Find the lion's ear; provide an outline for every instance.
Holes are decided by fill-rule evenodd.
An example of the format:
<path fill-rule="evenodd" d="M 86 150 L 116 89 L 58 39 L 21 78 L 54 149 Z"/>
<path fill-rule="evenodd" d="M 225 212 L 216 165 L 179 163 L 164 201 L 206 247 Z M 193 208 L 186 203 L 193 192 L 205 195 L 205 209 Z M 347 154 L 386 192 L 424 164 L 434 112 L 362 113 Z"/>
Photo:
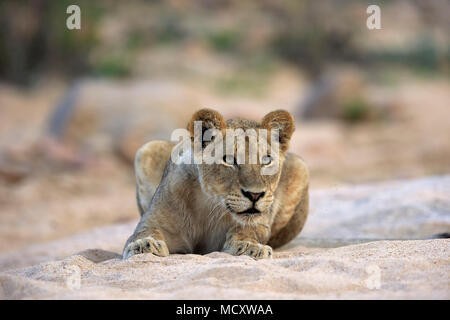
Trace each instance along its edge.
<path fill-rule="evenodd" d="M 206 130 L 211 129 L 217 129 L 223 131 L 226 127 L 226 123 L 224 119 L 221 114 L 214 110 L 205 108 L 198 111 L 194 113 L 189 123 L 187 128 L 190 133 L 191 137 L 194 137 L 195 122 L 201 122 L 201 130 L 202 138 Z"/>
<path fill-rule="evenodd" d="M 280 149 L 284 152 L 288 151 L 290 139 L 295 129 L 294 119 L 290 113 L 284 110 L 277 110 L 267 114 L 261 121 L 261 126 L 269 131 L 273 129 L 278 129 L 279 133 Z"/>

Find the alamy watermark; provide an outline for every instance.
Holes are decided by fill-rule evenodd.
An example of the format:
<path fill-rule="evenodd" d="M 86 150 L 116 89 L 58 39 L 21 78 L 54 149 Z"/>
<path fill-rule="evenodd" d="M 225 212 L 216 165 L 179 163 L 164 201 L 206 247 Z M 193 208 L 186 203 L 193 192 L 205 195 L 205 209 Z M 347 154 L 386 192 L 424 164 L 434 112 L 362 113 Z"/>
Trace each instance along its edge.
<path fill-rule="evenodd" d="M 78 266 L 74 265 L 64 266 L 64 270 L 67 275 L 65 283 L 66 283 L 67 288 L 71 289 L 72 290 L 76 290 L 80 289 L 81 285 L 81 270 Z"/>
<path fill-rule="evenodd" d="M 366 10 L 366 13 L 371 15 L 367 18 L 366 23 L 366 25 L 369 30 L 372 30 L 377 29 L 377 30 L 381 29 L 381 10 L 379 6 L 377 5 L 369 5 Z"/>
<path fill-rule="evenodd" d="M 382 288 L 381 287 L 381 270 L 378 265 L 372 264 L 367 266 L 366 266 L 365 270 L 368 275 L 368 276 L 364 281 L 365 286 L 369 289 L 373 290 Z"/>
<path fill-rule="evenodd" d="M 202 131 L 202 121 L 194 121 L 194 133 L 192 137 L 189 131 L 185 129 L 178 129 L 174 130 L 171 136 L 171 141 L 179 143 L 172 149 L 171 158 L 172 162 L 176 164 L 222 164 L 230 166 L 245 164 L 261 164 L 261 175 L 274 175 L 279 169 L 279 162 L 280 158 L 279 147 L 279 129 L 274 129 L 270 130 L 270 146 L 268 142 L 269 132 L 267 129 L 259 128 L 255 129 L 251 128 L 245 130 L 240 128 L 234 129 L 229 128 L 225 130 L 225 141 L 221 130 L 213 128 Z M 248 150 L 245 148 L 248 140 Z"/>
<path fill-rule="evenodd" d="M 377 30 L 381 29 L 381 8 L 377 5 L 369 5 L 366 10 L 366 13 L 370 15 L 366 20 L 366 25 L 369 30 L 377 29 Z M 77 5 L 69 5 L 66 10 L 66 13 L 71 15 L 66 19 L 66 25 L 69 30 L 77 29 L 77 30 L 81 29 L 81 8 Z"/>
<path fill-rule="evenodd" d="M 77 5 L 69 5 L 66 10 L 66 13 L 71 15 L 66 19 L 66 25 L 69 30 L 80 29 L 81 29 L 81 10 L 79 6 Z"/>

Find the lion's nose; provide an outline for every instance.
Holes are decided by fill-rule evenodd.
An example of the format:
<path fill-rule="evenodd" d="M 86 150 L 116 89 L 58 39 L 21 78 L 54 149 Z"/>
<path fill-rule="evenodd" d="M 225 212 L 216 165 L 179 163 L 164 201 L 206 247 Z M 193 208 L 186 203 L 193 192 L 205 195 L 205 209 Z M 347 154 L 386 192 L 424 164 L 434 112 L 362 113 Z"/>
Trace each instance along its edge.
<path fill-rule="evenodd" d="M 242 189 L 241 190 L 242 194 L 251 201 L 254 202 L 256 202 L 265 195 L 265 192 L 261 192 L 257 193 L 246 191 Z"/>

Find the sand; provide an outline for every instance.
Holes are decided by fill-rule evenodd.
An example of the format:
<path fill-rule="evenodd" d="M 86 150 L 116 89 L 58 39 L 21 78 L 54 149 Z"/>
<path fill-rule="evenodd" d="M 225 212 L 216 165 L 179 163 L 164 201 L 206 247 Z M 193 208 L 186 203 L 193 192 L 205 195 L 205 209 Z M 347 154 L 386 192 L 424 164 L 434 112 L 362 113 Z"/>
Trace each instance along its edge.
<path fill-rule="evenodd" d="M 62 260 L 42 263 L 31 267 L 6 272 L 0 275 L 0 281 L 3 298 L 14 299 L 205 299 L 371 299 L 395 299 L 399 298 L 414 299 L 450 299 L 450 270 L 449 253 L 450 239 L 399 241 L 380 241 L 334 248 L 310 248 L 299 246 L 286 251 L 276 252 L 273 259 L 256 261 L 248 257 L 234 257 L 224 253 L 215 252 L 207 255 L 172 255 L 164 259 L 150 254 L 138 255 L 124 261 L 115 253 L 98 249 L 87 250 Z"/>
<path fill-rule="evenodd" d="M 273 259 L 257 261 L 245 256 L 235 257 L 217 251 L 206 255 L 172 255 L 162 258 L 147 254 L 138 255 L 126 260 L 121 259 L 120 254 L 125 241 L 135 227 L 136 221 L 102 227 L 47 243 L 30 245 L 19 250 L 0 253 L 0 298 L 8 299 L 260 299 L 450 299 L 450 239 L 433 239 L 433 235 L 450 231 L 449 196 L 450 176 L 442 176 L 411 180 L 387 182 L 376 184 L 312 192 L 311 213 L 303 232 L 289 244 L 275 251 Z"/>

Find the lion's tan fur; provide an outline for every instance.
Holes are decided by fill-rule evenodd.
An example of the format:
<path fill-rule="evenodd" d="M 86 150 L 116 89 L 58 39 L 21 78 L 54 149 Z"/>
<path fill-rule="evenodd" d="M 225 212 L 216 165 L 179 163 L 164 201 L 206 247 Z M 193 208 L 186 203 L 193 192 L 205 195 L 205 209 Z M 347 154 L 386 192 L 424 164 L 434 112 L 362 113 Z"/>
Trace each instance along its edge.
<path fill-rule="evenodd" d="M 124 249 L 124 258 L 143 252 L 151 252 L 157 255 L 164 256 L 170 253 L 205 253 L 221 250 L 235 255 L 246 254 L 256 258 L 269 258 L 272 253 L 272 247 L 276 248 L 290 241 L 301 231 L 306 220 L 308 212 L 308 195 L 309 175 L 305 162 L 295 155 L 287 152 L 290 138 L 294 130 L 293 118 L 288 112 L 280 110 L 272 112 L 265 116 L 260 123 L 248 120 L 236 119 L 225 121 L 219 113 L 209 109 L 203 109 L 194 114 L 187 128 L 193 136 L 193 121 L 200 120 L 208 127 L 215 127 L 225 133 L 226 128 L 275 128 L 280 130 L 280 159 L 278 172 L 270 176 L 260 176 L 260 164 L 244 164 L 235 169 L 219 164 L 174 164 L 170 158 L 174 143 L 163 141 L 153 141 L 146 144 L 137 152 L 135 163 L 138 205 L 142 216 L 133 234 L 128 240 Z M 241 189 L 257 192 L 264 191 L 264 196 L 256 202 L 256 207 L 261 210 L 261 214 L 238 214 L 250 202 L 241 193 Z"/>

